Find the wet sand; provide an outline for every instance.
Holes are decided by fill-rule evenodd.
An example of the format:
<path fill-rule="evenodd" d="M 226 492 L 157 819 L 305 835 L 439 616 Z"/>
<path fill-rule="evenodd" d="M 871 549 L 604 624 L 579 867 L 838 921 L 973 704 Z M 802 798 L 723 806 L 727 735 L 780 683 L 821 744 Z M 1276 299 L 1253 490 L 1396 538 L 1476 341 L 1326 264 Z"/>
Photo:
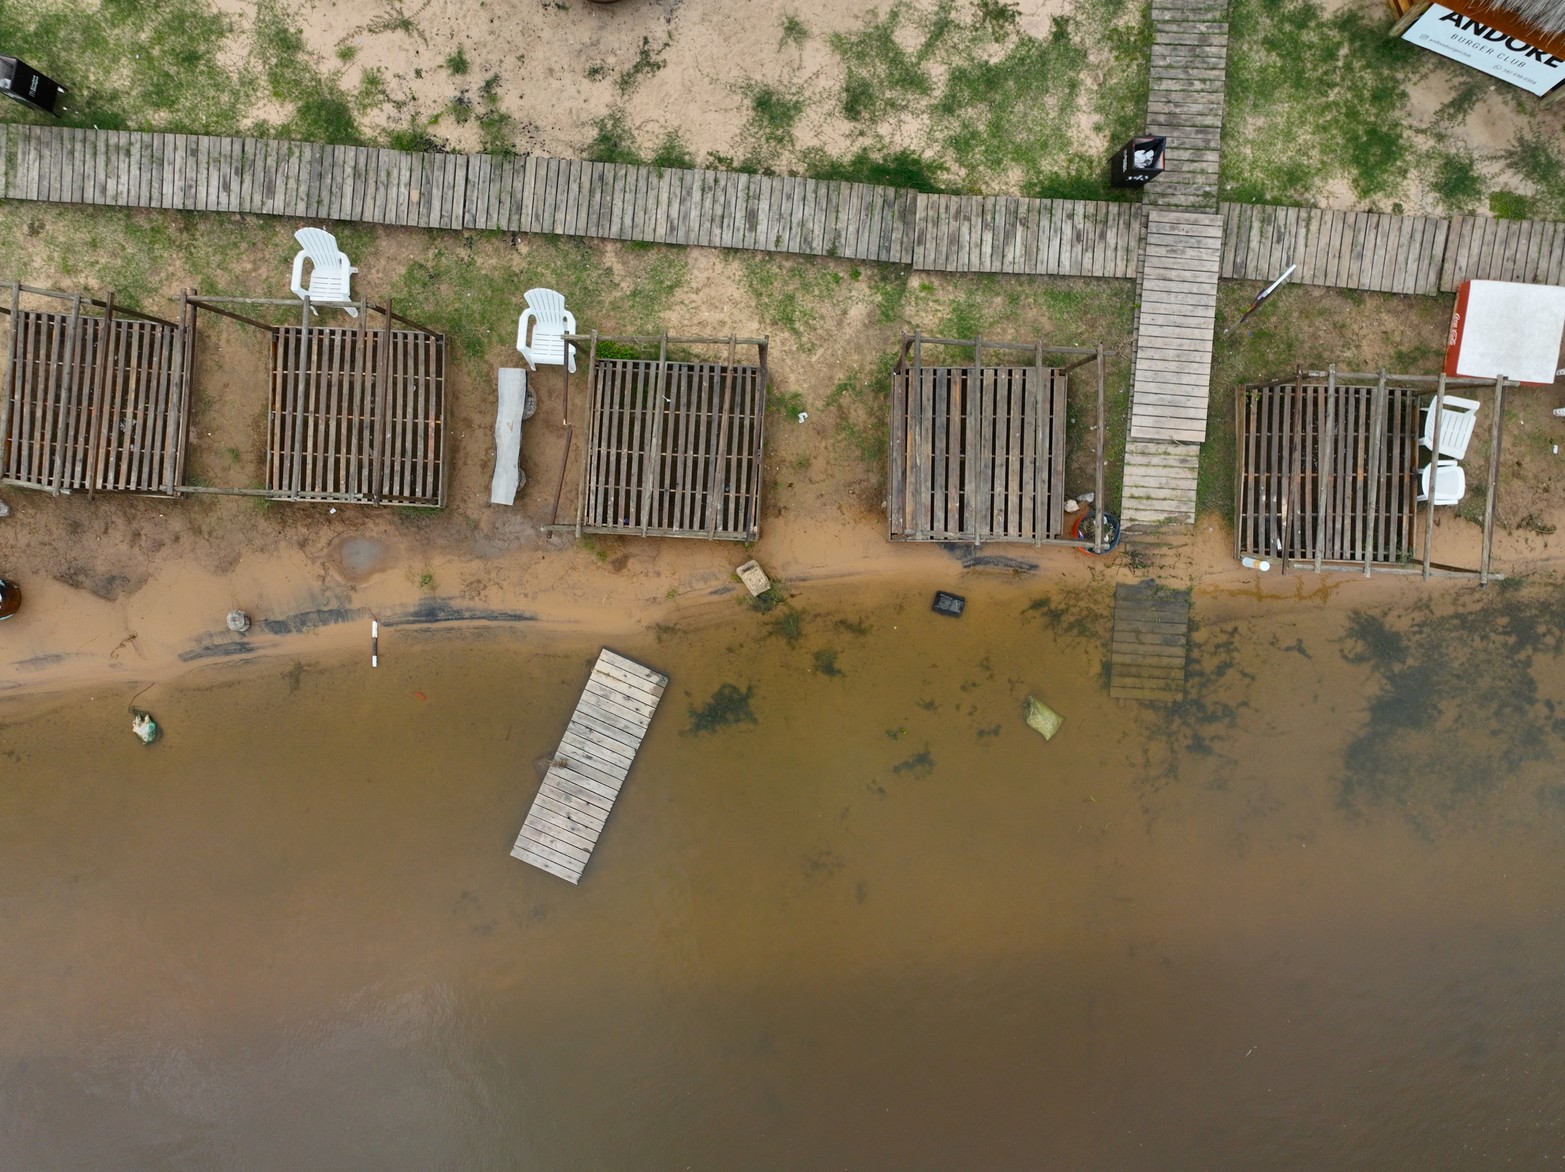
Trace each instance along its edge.
<path fill-rule="evenodd" d="M 0 702 L 0 902 L 9 928 L 0 973 L 0 1162 L 9 1167 L 757 1167 L 1432 1168 L 1541 1163 L 1559 1149 L 1564 802 L 1554 711 L 1565 701 L 1557 588 L 1534 586 L 1368 606 L 1340 592 L 1330 606 L 1209 589 L 1198 595 L 1192 700 L 1167 710 L 1109 701 L 1100 672 L 1111 585 L 969 575 L 967 618 L 932 617 L 922 585 L 822 583 L 796 596 L 797 625 L 722 600 L 612 645 L 672 674 L 672 687 L 580 889 L 506 855 L 598 643 L 542 624 L 406 629 L 374 673 L 360 652 L 213 664 L 146 693 L 169 735 L 149 750 L 130 737 L 124 687 Z M 691 714 L 724 682 L 750 689 L 754 722 L 692 736 Z M 1029 691 L 1062 711 L 1065 728 L 1047 745 L 1020 720 Z"/>

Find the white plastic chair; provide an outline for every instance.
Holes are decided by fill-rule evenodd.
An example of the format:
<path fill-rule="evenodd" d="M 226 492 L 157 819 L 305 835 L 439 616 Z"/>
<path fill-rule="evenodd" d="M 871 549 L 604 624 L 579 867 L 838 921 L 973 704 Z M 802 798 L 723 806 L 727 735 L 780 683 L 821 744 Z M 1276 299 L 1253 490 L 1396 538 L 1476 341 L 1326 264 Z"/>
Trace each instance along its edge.
<path fill-rule="evenodd" d="M 1456 505 L 1464 498 L 1466 489 L 1465 474 L 1459 463 L 1453 459 L 1441 459 L 1423 467 L 1420 473 L 1420 488 L 1415 500 L 1422 502 L 1430 500 L 1430 483 L 1432 471 L 1434 476 L 1433 506 Z"/>
<path fill-rule="evenodd" d="M 1446 395 L 1440 418 L 1439 455 L 1453 457 L 1456 461 L 1464 458 L 1474 429 L 1476 413 L 1480 405 L 1480 401 Z M 1423 411 L 1425 422 L 1420 444 L 1424 449 L 1432 449 L 1434 441 L 1434 410 L 1433 401 Z"/>
<path fill-rule="evenodd" d="M 534 288 L 523 294 L 527 307 L 520 316 L 516 348 L 532 369 L 536 370 L 539 365 L 566 365 L 570 372 L 575 373 L 575 347 L 564 342 L 563 335 L 576 333 L 576 318 L 566 309 L 563 295 L 551 289 Z M 531 342 L 528 337 L 528 322 L 532 323 Z"/>
<path fill-rule="evenodd" d="M 351 276 L 358 271 L 338 248 L 335 237 L 320 228 L 301 228 L 294 235 L 301 247 L 292 264 L 291 289 L 298 296 L 311 302 L 312 314 L 318 304 L 336 305 L 355 318 L 359 312 L 351 304 L 341 304 L 351 301 L 350 284 Z M 312 265 L 308 288 L 303 285 L 303 269 L 307 259 Z"/>

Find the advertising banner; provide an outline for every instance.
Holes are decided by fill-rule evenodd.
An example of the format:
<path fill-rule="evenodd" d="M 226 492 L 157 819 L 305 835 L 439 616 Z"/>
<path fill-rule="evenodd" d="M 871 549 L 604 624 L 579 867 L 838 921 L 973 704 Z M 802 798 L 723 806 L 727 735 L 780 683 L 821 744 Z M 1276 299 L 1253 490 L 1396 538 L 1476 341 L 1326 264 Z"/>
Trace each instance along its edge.
<path fill-rule="evenodd" d="M 1548 52 L 1468 15 L 1437 3 L 1432 5 L 1401 35 L 1403 39 L 1457 61 L 1540 96 L 1544 95 L 1565 80 L 1565 62 Z"/>

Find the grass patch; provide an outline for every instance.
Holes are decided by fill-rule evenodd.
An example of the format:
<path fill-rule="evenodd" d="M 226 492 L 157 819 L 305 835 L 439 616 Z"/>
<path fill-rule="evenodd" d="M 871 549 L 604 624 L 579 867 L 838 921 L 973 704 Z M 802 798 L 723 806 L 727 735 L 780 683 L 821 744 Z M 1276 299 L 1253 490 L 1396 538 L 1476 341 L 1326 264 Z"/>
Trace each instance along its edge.
<path fill-rule="evenodd" d="M 638 165 L 643 162 L 634 133 L 623 108 L 615 108 L 594 122 L 594 136 L 585 147 L 585 158 L 595 162 Z"/>
<path fill-rule="evenodd" d="M 1471 155 L 1463 151 L 1437 151 L 1429 157 L 1430 175 L 1429 184 L 1445 212 L 1455 214 L 1469 214 L 1483 199 L 1487 187 Z"/>
<path fill-rule="evenodd" d="M 88 128 L 150 130 L 185 133 L 240 134 L 259 90 L 255 72 L 231 73 L 220 60 L 224 48 L 240 31 L 234 19 L 214 13 L 204 0 L 172 0 L 155 4 L 107 0 L 96 6 L 32 3 L 0 3 L 0 46 L 50 76 L 66 80 L 70 87 L 60 120 L 63 125 Z M 31 121 L 37 116 L 7 101 L 0 111 L 0 122 Z"/>
<path fill-rule="evenodd" d="M 757 725 L 758 721 L 752 710 L 750 702 L 754 692 L 753 686 L 742 689 L 731 683 L 724 683 L 716 691 L 708 702 L 700 707 L 692 706 L 688 709 L 690 723 L 685 731 L 687 735 L 700 735 L 741 724 Z"/>
<path fill-rule="evenodd" d="M 806 109 L 807 100 L 801 91 L 786 86 L 747 81 L 739 87 L 748 107 L 748 116 L 740 138 L 749 146 L 752 165 L 767 166 L 773 156 L 792 147 L 795 127 Z"/>
<path fill-rule="evenodd" d="M 453 347 L 472 358 L 481 358 L 509 337 L 514 338 L 521 297 L 516 278 L 516 253 L 505 246 L 502 233 L 477 233 L 441 240 L 393 281 L 393 297 L 410 318 L 442 325 Z M 658 248 L 619 251 L 617 269 L 610 263 L 608 249 L 575 238 L 533 237 L 524 258 L 530 281 L 563 291 L 580 320 L 594 322 L 604 333 L 658 333 L 668 304 L 687 283 L 687 262 L 680 251 Z"/>
<path fill-rule="evenodd" d="M 1427 53 L 1385 35 L 1388 20 L 1348 8 L 1329 14 L 1310 0 L 1235 0 L 1230 9 L 1227 107 L 1223 137 L 1222 197 L 1247 202 L 1309 203 L 1334 179 L 1345 182 L 1359 200 L 1392 199 L 1402 190 L 1414 143 L 1402 119 L 1387 117 L 1387 112 L 1407 109 L 1407 86 L 1429 68 Z"/>
<path fill-rule="evenodd" d="M 666 40 L 662 46 L 653 49 L 650 38 L 644 35 L 637 56 L 633 62 L 616 81 L 617 88 L 621 94 L 629 94 L 644 78 L 652 76 L 664 68 L 666 63 L 661 55 L 667 48 L 670 42 Z"/>
<path fill-rule="evenodd" d="M 1112 141 L 1137 132 L 1144 108 L 1151 22 L 1145 9 L 1116 0 L 1080 0 L 1071 14 L 1053 17 L 1047 34 L 1038 38 L 1021 31 L 1018 6 L 1001 0 L 980 0 L 971 10 L 946 2 L 916 4 L 901 0 L 855 31 L 833 35 L 830 43 L 843 73 L 834 104 L 837 114 L 875 144 L 866 154 L 872 160 L 894 154 L 883 146 L 902 137 L 909 123 L 922 123 L 922 170 L 911 170 L 908 186 L 939 191 L 949 173 L 957 190 L 1016 190 L 1123 199 L 1107 186 L 1104 162 Z"/>
<path fill-rule="evenodd" d="M 454 76 L 464 76 L 469 72 L 470 64 L 463 48 L 458 47 L 454 52 L 447 56 L 443 63 L 445 69 Z"/>
<path fill-rule="evenodd" d="M 778 45 L 779 50 L 789 45 L 802 49 L 809 36 L 807 27 L 796 14 L 785 14 L 781 21 L 781 30 Z"/>
<path fill-rule="evenodd" d="M 877 154 L 864 147 L 851 156 L 835 158 L 819 150 L 806 152 L 803 160 L 805 173 L 816 179 L 899 187 L 935 194 L 946 192 L 941 178 L 946 169 L 944 165 L 905 147 L 886 154 Z"/>
<path fill-rule="evenodd" d="M 276 130 L 279 136 L 338 145 L 358 145 L 364 143 L 354 115 L 353 102 L 335 78 L 321 72 L 316 57 L 306 49 L 301 31 L 293 24 L 277 0 L 261 0 L 257 5 L 253 36 L 254 52 L 272 99 L 292 107 L 292 113 Z"/>

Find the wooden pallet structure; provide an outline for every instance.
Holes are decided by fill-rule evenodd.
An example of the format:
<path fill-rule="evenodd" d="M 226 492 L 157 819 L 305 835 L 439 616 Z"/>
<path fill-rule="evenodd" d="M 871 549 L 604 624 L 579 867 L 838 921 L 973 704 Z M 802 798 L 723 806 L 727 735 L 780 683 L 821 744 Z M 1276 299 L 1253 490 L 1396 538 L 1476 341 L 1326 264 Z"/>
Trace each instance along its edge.
<path fill-rule="evenodd" d="M 246 315 L 256 307 L 300 309 L 298 299 L 189 297 L 193 310 L 213 312 L 267 332 L 270 368 L 265 461 L 266 484 L 262 489 L 186 489 L 263 496 L 267 499 L 438 508 L 446 504 L 447 460 L 445 337 L 386 308 L 357 302 L 358 317 L 349 325 L 320 325 L 305 302 L 299 324 L 275 325 Z M 379 314 L 379 325 L 370 325 L 370 313 Z"/>
<path fill-rule="evenodd" d="M 9 317 L 8 344 L 0 409 L 0 482 L 59 494 L 81 491 L 174 496 L 182 483 L 188 425 L 192 318 L 189 306 L 182 304 L 177 322 L 161 319 L 115 305 L 112 293 L 104 302 L 82 295 L 11 284 L 9 301 L 0 308 Z"/>
<path fill-rule="evenodd" d="M 607 649 L 602 649 L 510 855 L 573 884 L 579 883 L 667 686 L 669 677 Z"/>
<path fill-rule="evenodd" d="M 1111 648 L 1110 694 L 1112 698 L 1174 703 L 1184 699 L 1189 636 L 1191 599 L 1189 590 L 1171 590 L 1149 579 L 1137 584 L 1120 584 L 1116 587 Z"/>
<path fill-rule="evenodd" d="M 1070 371 L 1094 361 L 1102 388 L 1102 348 L 1050 347 L 1040 341 L 1028 344 L 905 335 L 891 378 L 891 412 L 888 451 L 888 528 L 890 540 L 984 543 L 1072 543 L 1064 532 L 1067 403 Z M 972 354 L 963 365 L 926 364 L 926 356 Z M 1001 359 L 1003 365 L 985 365 L 985 357 Z M 1101 482 L 1101 426 L 1097 465 Z M 1025 364 L 1009 365 L 1016 358 L 1031 359 Z"/>
<path fill-rule="evenodd" d="M 1476 574 L 1487 580 L 1506 385 L 1426 376 L 1339 372 L 1333 367 L 1323 372 L 1297 372 L 1292 378 L 1240 388 L 1235 395 L 1236 431 L 1234 557 L 1274 562 L 1284 574 L 1291 568 L 1409 573 Z M 1421 466 L 1430 454 L 1420 443 L 1429 411 L 1449 388 L 1494 388 L 1482 563 L 1476 570 L 1451 566 L 1433 560 L 1434 509 L 1417 501 Z"/>
<path fill-rule="evenodd" d="M 587 443 L 581 456 L 575 530 L 583 533 L 754 541 L 759 537 L 767 386 L 767 339 L 651 337 L 607 337 L 593 334 L 571 337 L 588 355 Z M 671 350 L 719 347 L 723 360 L 711 361 L 672 357 Z M 645 348 L 647 358 L 604 357 L 610 345 L 622 349 Z M 739 362 L 739 346 L 756 350 L 754 363 Z M 569 412 L 569 382 L 565 394 Z"/>

